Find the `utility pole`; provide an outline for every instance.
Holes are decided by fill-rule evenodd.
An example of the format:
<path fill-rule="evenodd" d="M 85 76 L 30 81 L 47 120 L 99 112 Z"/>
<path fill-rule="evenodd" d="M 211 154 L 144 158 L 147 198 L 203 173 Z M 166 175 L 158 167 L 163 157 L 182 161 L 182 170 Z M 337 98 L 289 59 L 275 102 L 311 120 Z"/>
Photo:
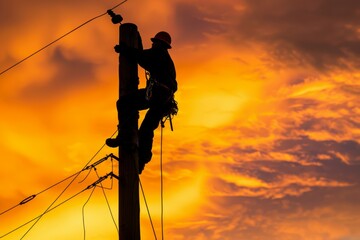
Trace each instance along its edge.
<path fill-rule="evenodd" d="M 126 112 L 126 114 L 119 114 L 119 126 L 118 124 L 119 144 L 119 240 L 140 240 L 140 217 L 139 194 L 138 158 L 138 122 L 139 114 L 137 109 L 130 109 L 128 105 L 123 107 L 130 111 L 121 111 L 122 113 Z M 137 92 L 139 83 L 137 62 L 119 54 L 119 101 L 126 95 Z M 128 23 L 125 24 L 120 24 L 119 31 L 119 41 L 124 42 L 127 46 L 137 48 L 142 46 L 136 24 Z M 110 10 L 108 12 L 111 17 L 114 24 L 121 22 L 122 18 L 120 15 L 116 15 Z"/>

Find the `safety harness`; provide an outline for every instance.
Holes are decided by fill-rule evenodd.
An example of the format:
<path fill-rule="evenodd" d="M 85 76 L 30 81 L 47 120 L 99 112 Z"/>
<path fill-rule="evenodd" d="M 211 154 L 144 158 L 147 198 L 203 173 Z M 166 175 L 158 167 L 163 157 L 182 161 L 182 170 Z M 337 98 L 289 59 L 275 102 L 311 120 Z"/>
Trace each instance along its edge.
<path fill-rule="evenodd" d="M 153 91 L 153 87 L 156 86 L 160 87 L 164 89 L 170 93 L 168 98 L 165 102 L 165 104 L 169 104 L 170 106 L 168 109 L 168 111 L 164 112 L 163 118 L 161 121 L 162 126 L 166 121 L 169 118 L 171 130 L 173 131 L 172 119 L 178 112 L 178 104 L 176 100 L 174 98 L 174 91 L 167 86 L 165 84 L 161 83 L 151 76 L 150 72 L 149 71 L 145 71 L 145 76 L 147 81 L 146 86 L 146 93 L 145 97 L 148 102 L 152 97 Z"/>

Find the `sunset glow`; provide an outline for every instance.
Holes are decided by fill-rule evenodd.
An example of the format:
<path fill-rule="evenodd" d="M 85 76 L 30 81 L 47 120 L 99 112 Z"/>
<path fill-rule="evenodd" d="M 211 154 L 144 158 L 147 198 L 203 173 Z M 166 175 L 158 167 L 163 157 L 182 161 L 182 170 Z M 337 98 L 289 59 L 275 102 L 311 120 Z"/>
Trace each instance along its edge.
<path fill-rule="evenodd" d="M 159 31 L 165 30 L 171 34 L 173 48 L 169 50 L 176 66 L 179 89 L 176 95 L 180 113 L 173 119 L 174 133 L 167 122 L 163 132 L 164 224 L 165 239 L 173 240 L 360 240 L 360 234 L 360 75 L 360 0 L 315 0 L 309 1 L 289 0 L 190 0 L 129 0 L 113 11 L 122 15 L 125 21 L 137 24 L 145 48 L 151 47 L 150 38 Z M 82 170 L 88 161 L 95 162 L 111 153 L 117 154 L 117 150 L 102 146 L 115 131 L 118 123 L 115 104 L 118 97 L 118 57 L 113 48 L 118 42 L 118 26 L 111 23 L 110 17 L 106 15 L 86 25 L 55 44 L 0 76 L 0 150 L 1 156 L 0 213 L 15 206 L 13 210 L 0 214 L 0 240 L 20 240 L 35 220 L 11 233 L 16 228 L 41 215 L 51 203 L 62 204 L 42 217 L 23 239 L 46 240 L 82 239 L 91 240 L 117 239 L 118 233 L 112 218 L 118 220 L 118 181 L 110 177 L 102 182 L 104 188 L 84 189 L 95 181 L 118 167 L 116 160 L 107 160 L 91 171 L 82 171 L 68 189 L 57 199 L 72 179 L 46 190 L 50 186 Z M 0 2 L 0 72 L 67 32 L 119 3 L 115 1 L 73 1 L 16 0 Z M 155 133 L 152 161 L 146 166 L 141 178 L 157 237 L 161 239 L 160 176 L 160 127 Z M 141 240 L 155 239 L 141 192 Z M 140 87 L 145 87 L 145 71 L 139 67 Z M 33 194 L 36 198 L 24 204 L 18 204 Z"/>

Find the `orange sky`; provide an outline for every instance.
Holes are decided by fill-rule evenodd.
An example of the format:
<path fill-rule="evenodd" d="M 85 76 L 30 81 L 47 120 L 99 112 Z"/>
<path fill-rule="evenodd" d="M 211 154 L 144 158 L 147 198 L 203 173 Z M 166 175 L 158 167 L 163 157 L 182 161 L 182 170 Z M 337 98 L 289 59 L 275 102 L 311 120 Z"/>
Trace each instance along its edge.
<path fill-rule="evenodd" d="M 360 240 L 360 173 L 360 110 L 359 98 L 360 34 L 359 1 L 314 0 L 310 1 L 288 0 L 261 1 L 257 0 L 180 0 L 163 1 L 157 0 L 130 0 L 114 11 L 124 16 L 124 22 L 137 23 L 145 49 L 151 46 L 150 38 L 158 31 L 165 30 L 171 33 L 174 47 L 170 51 L 177 68 L 179 89 L 176 95 L 180 110 L 174 121 L 174 133 L 167 125 L 164 131 L 164 182 L 165 238 L 173 240 L 228 240 L 238 239 L 255 240 Z M 115 104 L 118 95 L 117 56 L 112 49 L 118 39 L 118 27 L 112 24 L 107 15 L 89 24 L 15 68 L 0 76 L 0 148 L 1 158 L 0 213 L 78 171 L 85 165 L 116 129 L 117 119 Z M 0 2 L 0 72 L 78 25 L 116 5 L 117 1 L 71 1 L 16 0 Z M 117 239 L 117 231 L 112 221 L 102 190 L 97 187 L 89 200 L 91 190 L 86 191 L 44 216 L 24 238 L 34 240 L 84 239 L 82 210 L 85 203 L 84 211 L 87 240 Z M 2 238 L 7 233 L 42 213 L 56 198 L 69 182 L 65 182 L 39 195 L 32 201 L 0 216 L 0 239 L 20 239 L 29 228 L 30 224 Z M 153 160 L 147 166 L 141 177 L 158 237 L 160 239 L 160 174 L 159 170 L 160 128 L 155 133 Z M 57 203 L 64 201 L 98 179 L 93 170 L 84 182 L 79 183 L 87 175 L 83 172 Z M 141 197 L 141 232 L 143 240 L 154 239 L 148 217 Z M 113 180 L 113 190 L 104 190 L 117 220 L 117 182 Z M 111 171 L 112 165 L 110 160 L 98 166 L 99 175 L 103 175 Z M 116 150 L 104 147 L 93 162 Z M 140 88 L 144 86 L 144 70 L 139 68 Z M 112 182 L 109 178 L 102 183 L 109 188 Z"/>

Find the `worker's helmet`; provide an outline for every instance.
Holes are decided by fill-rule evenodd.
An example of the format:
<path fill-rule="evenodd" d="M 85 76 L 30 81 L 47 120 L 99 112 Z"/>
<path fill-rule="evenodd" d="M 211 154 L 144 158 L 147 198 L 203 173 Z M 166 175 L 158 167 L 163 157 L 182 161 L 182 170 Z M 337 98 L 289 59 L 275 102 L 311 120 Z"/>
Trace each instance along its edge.
<path fill-rule="evenodd" d="M 164 43 L 164 45 L 168 48 L 166 49 L 171 49 L 171 36 L 169 35 L 170 34 L 164 31 L 161 31 L 156 34 L 154 38 L 151 38 L 151 41 L 159 41 L 163 43 Z"/>

